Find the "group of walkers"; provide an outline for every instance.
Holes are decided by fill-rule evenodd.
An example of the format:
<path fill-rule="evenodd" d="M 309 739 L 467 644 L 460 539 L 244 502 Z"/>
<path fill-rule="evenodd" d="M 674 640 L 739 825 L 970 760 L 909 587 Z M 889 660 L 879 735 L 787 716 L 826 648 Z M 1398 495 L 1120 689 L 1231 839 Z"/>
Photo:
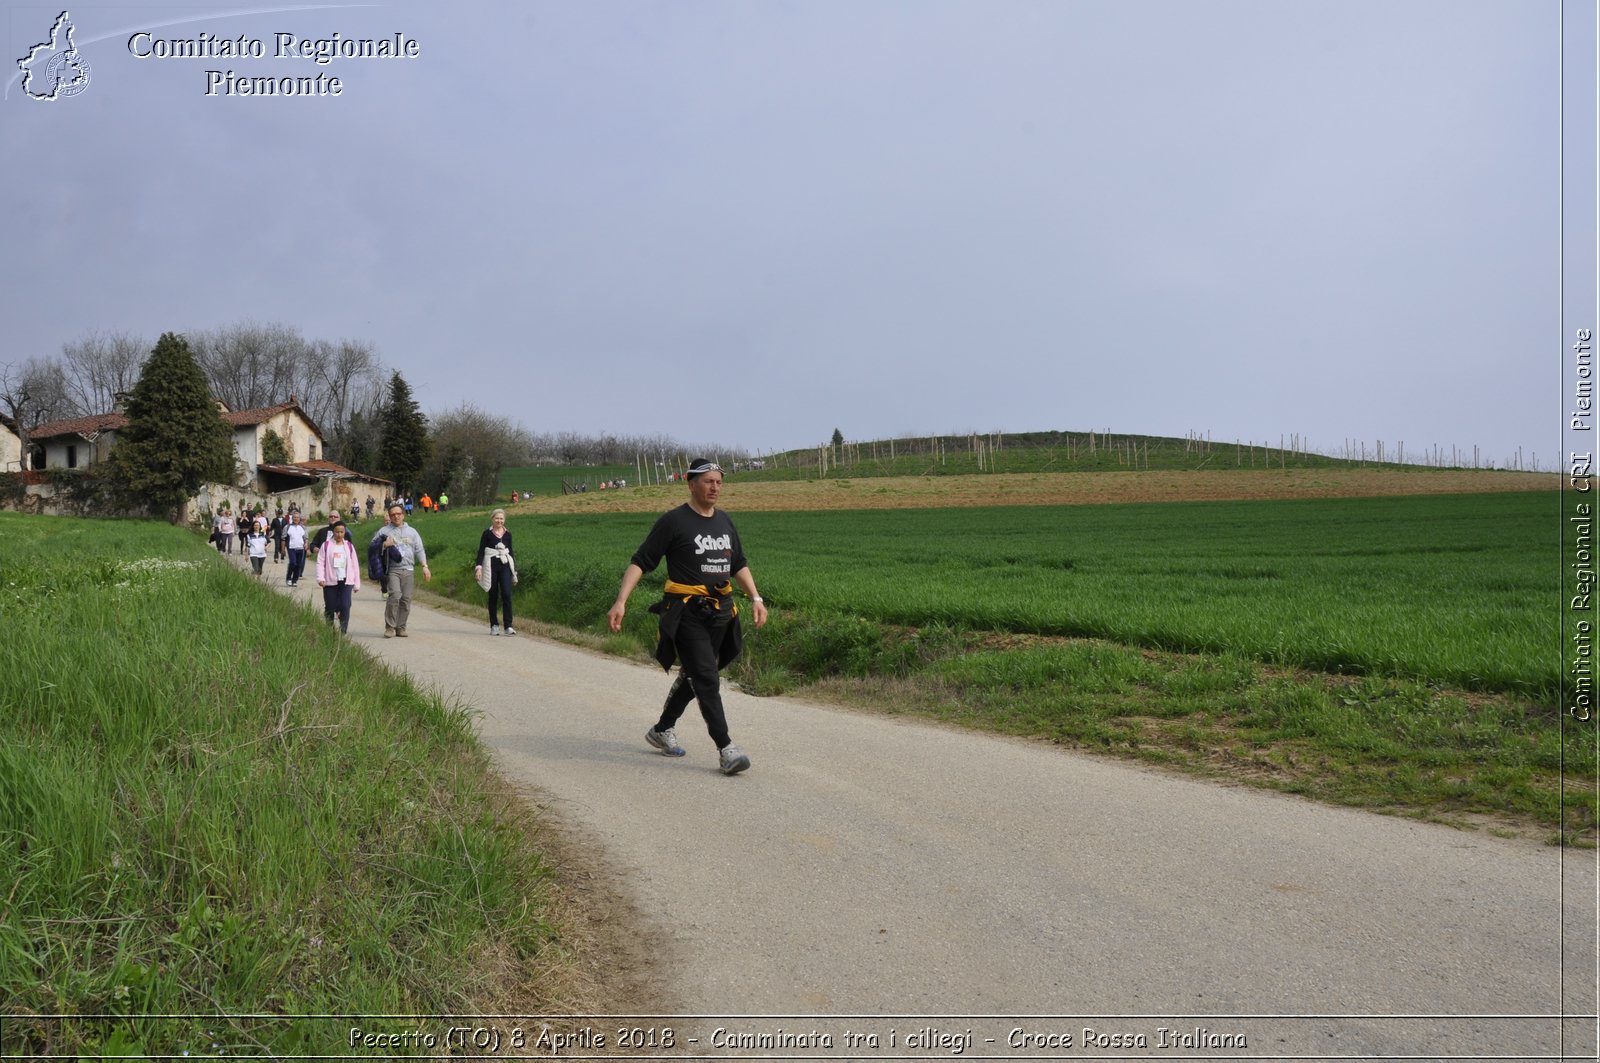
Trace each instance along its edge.
<path fill-rule="evenodd" d="M 268 519 L 262 509 L 236 519 L 226 506 L 214 517 L 211 539 L 221 553 L 232 553 L 236 535 L 255 576 L 263 576 L 270 545 L 273 563 L 285 563 L 284 584 L 297 587 L 304 577 L 308 554 L 314 565 L 314 578 L 323 591 L 325 617 L 347 633 L 353 595 L 360 590 L 363 563 L 378 581 L 386 602 L 386 637 L 406 636 L 416 566 L 420 563 L 426 580 L 431 578 L 421 537 L 406 522 L 407 506 L 401 499 L 386 500 L 385 522 L 372 537 L 365 557 L 358 551 L 348 526 L 337 509 L 329 510 L 325 525 L 312 532 L 296 504 Z M 360 520 L 361 502 L 352 504 L 352 519 Z M 367 514 L 375 514 L 376 501 L 367 498 Z"/>
<path fill-rule="evenodd" d="M 761 628 L 769 616 L 746 559 L 737 529 L 728 515 L 717 507 L 724 475 L 718 464 L 698 458 L 681 477 L 688 485 L 689 501 L 661 515 L 630 559 L 607 618 L 611 631 L 620 632 L 629 598 L 645 575 L 667 562 L 663 597 L 648 609 L 658 617 L 657 659 L 665 671 L 680 666 L 655 723 L 644 735 L 646 742 L 661 754 L 675 758 L 687 755 L 674 730 L 691 701 L 696 703 L 719 753 L 718 769 L 729 776 L 750 768 L 750 757 L 733 743 L 720 693 L 720 672 L 741 654 L 743 638 L 735 585 L 747 596 L 753 623 Z M 385 524 L 371 537 L 365 558 L 368 578 L 379 582 L 385 597 L 384 638 L 406 637 L 417 570 L 430 582 L 432 577 L 422 536 L 407 522 L 408 508 L 403 499 L 386 499 Z M 309 538 L 298 513 L 291 514 L 286 533 L 289 585 L 299 583 L 308 549 L 315 560 L 315 579 L 323 591 L 325 617 L 347 632 L 353 595 L 361 591 L 363 560 L 338 512 L 332 511 L 326 525 Z M 513 540 L 504 509 L 496 509 L 480 538 L 473 573 L 486 595 L 490 635 L 515 636 L 512 589 L 518 582 Z M 249 537 L 253 570 L 260 576 L 263 567 L 257 561 L 254 522 Z M 260 535 L 263 561 L 267 537 Z"/>
<path fill-rule="evenodd" d="M 385 602 L 385 638 L 408 637 L 407 626 L 415 585 L 415 573 L 420 566 L 426 581 L 432 578 L 422 537 L 406 520 L 406 509 L 399 500 L 389 500 L 385 523 L 373 534 L 363 553 L 350 538 L 348 528 L 336 511 L 330 512 L 327 526 L 316 533 L 309 545 L 315 559 L 315 580 L 323 592 L 324 614 L 330 624 L 338 622 L 341 632 L 347 632 L 354 594 L 361 590 L 363 564 L 380 588 Z M 287 582 L 296 586 L 300 573 L 295 573 L 296 579 Z"/>
<path fill-rule="evenodd" d="M 386 496 L 383 502 L 383 511 L 386 515 L 392 505 L 399 504 L 403 509 L 405 515 L 409 519 L 417 509 L 426 512 L 440 513 L 449 510 L 449 495 L 442 492 L 436 498 L 425 492 L 417 500 L 408 495 L 390 497 Z M 375 513 L 373 500 L 369 497 L 367 501 L 369 516 Z"/>
<path fill-rule="evenodd" d="M 232 553 L 236 536 L 240 554 L 248 557 L 255 575 L 262 576 L 270 547 L 274 564 L 289 561 L 291 574 L 294 570 L 297 548 L 302 564 L 304 549 L 304 523 L 298 507 L 292 504 L 287 513 L 280 510 L 269 520 L 262 509 L 236 518 L 228 508 L 222 509 L 213 520 L 211 540 L 220 553 Z M 295 582 L 292 574 L 287 582 Z"/>

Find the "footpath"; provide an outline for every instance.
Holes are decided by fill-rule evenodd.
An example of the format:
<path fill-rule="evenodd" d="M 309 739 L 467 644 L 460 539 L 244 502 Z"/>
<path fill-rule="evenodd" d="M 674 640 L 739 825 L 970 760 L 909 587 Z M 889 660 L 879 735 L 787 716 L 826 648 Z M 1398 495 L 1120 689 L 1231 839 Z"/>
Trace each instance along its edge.
<path fill-rule="evenodd" d="M 677 732 L 690 755 L 669 759 L 644 742 L 670 678 L 653 666 L 524 636 L 491 638 L 482 619 L 415 606 L 407 639 L 383 639 L 381 594 L 369 586 L 357 596 L 349 639 L 392 667 L 471 708 L 503 774 L 527 789 L 620 878 L 620 889 L 638 910 L 636 945 L 615 961 L 654 966 L 628 1011 L 672 1018 L 637 1027 L 707 1054 L 840 1058 L 1596 1057 L 1596 854 L 1328 806 L 1276 794 L 1160 773 L 1043 744 L 727 690 L 733 739 L 753 757 L 751 770 L 734 778 L 716 771 L 716 753 L 693 707 Z M 286 593 L 322 605 L 314 580 L 280 588 L 283 565 L 267 564 L 267 579 Z"/>

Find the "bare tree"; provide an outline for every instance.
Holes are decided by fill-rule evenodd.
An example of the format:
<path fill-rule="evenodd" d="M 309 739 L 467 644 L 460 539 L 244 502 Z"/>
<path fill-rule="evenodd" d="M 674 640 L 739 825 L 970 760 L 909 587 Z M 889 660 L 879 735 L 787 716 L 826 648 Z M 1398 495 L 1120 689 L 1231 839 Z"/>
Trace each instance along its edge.
<path fill-rule="evenodd" d="M 302 374 L 303 384 L 296 389 L 302 409 L 331 437 L 330 442 L 342 439 L 356 414 L 371 417 L 384 400 L 387 372 L 369 344 L 353 340 L 343 340 L 336 343 L 317 341 L 308 345 Z"/>
<path fill-rule="evenodd" d="M 525 429 L 505 418 L 489 414 L 467 403 L 443 414 L 432 416 L 432 459 L 422 478 L 430 490 L 453 493 L 460 502 L 480 504 L 492 501 L 497 491 L 501 471 L 531 451 L 532 441 Z"/>
<path fill-rule="evenodd" d="M 104 413 L 114 409 L 118 395 L 130 393 L 138 379 L 143 365 L 151 350 L 151 345 L 141 338 L 126 332 L 105 333 L 96 331 L 75 342 L 64 344 L 62 349 L 67 395 L 73 412 L 83 416 Z"/>
<path fill-rule="evenodd" d="M 287 400 L 304 381 L 304 369 L 309 363 L 307 342 L 291 327 L 279 324 L 263 325 L 251 322 L 193 334 L 186 338 L 215 395 L 236 410 L 255 409 Z"/>
<path fill-rule="evenodd" d="M 21 446 L 21 466 L 24 470 L 32 468 L 31 433 L 42 424 L 72 412 L 65 373 L 59 363 L 37 359 L 30 359 L 19 367 L 10 363 L 0 366 L 0 409 L 13 421 Z"/>
<path fill-rule="evenodd" d="M 682 462 L 691 454 L 710 456 L 729 462 L 743 460 L 749 456 L 745 449 L 713 444 L 687 444 L 666 435 L 634 436 L 617 436 L 607 433 L 596 436 L 586 436 L 570 430 L 553 434 L 545 433 L 526 436 L 528 452 L 513 464 L 535 464 L 540 462 L 569 465 L 584 464 L 632 465 L 640 455 L 654 461 Z"/>

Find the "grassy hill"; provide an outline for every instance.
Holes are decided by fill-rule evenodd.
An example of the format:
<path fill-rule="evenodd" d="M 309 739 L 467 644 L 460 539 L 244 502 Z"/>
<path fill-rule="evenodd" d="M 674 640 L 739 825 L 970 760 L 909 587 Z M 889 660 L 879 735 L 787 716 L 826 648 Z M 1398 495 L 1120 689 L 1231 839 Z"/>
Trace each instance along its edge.
<path fill-rule="evenodd" d="M 957 476 L 1000 473 L 1209 472 L 1244 470 L 1306 470 L 1487 471 L 1497 467 L 1474 453 L 1445 449 L 1424 451 L 1393 444 L 1341 443 L 1348 455 L 1334 456 L 1309 450 L 1301 440 L 1291 437 L 1272 443 L 1097 432 L 1044 431 L 1034 432 L 904 437 L 791 450 L 761 456 L 754 462 L 736 464 L 720 457 L 742 483 L 838 478 Z M 535 497 L 556 496 L 584 481 L 593 492 L 602 481 L 620 478 L 641 487 L 661 470 L 642 478 L 634 464 L 512 467 L 501 474 L 500 496 L 531 491 Z"/>
<path fill-rule="evenodd" d="M 748 479 L 802 479 L 834 475 L 859 477 L 953 475 L 977 473 L 1076 472 L 1249 469 L 1315 469 L 1365 467 L 1414 468 L 1489 468 L 1473 454 L 1409 450 L 1390 445 L 1346 444 L 1349 456 L 1331 456 L 1309 450 L 1301 440 L 1290 437 L 1271 443 L 1097 432 L 1047 431 L 911 437 L 793 450 L 763 457 L 761 469 L 748 472 Z"/>

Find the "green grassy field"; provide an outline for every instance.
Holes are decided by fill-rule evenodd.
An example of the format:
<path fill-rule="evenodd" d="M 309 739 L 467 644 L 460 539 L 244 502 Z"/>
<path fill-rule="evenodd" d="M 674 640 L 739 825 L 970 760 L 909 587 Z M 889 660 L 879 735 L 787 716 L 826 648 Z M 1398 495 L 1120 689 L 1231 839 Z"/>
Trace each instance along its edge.
<path fill-rule="evenodd" d="M 1255 502 L 735 514 L 751 561 L 776 620 L 757 635 L 734 674 L 749 690 L 784 693 L 822 682 L 847 699 L 1241 776 L 1334 800 L 1435 811 L 1453 809 L 1527 816 L 1552 826 L 1593 823 L 1594 797 L 1579 797 L 1574 820 L 1563 819 L 1562 768 L 1593 774 L 1593 749 L 1563 738 L 1553 493 Z M 524 578 L 517 594 L 520 613 L 600 635 L 621 569 L 654 518 L 649 514 L 518 515 L 511 518 Z M 438 589 L 468 602 L 482 601 L 469 572 L 482 518 L 444 519 L 426 527 L 439 574 Z M 642 608 L 653 592 L 640 590 L 616 649 L 635 653 L 654 643 L 653 617 Z"/>
<path fill-rule="evenodd" d="M 507 469 L 502 472 L 498 497 L 504 501 L 513 490 L 520 494 L 530 492 L 536 497 L 558 496 L 563 493 L 563 479 L 573 486 L 586 481 L 591 491 L 598 490 L 600 482 L 618 479 L 633 481 L 637 479 L 637 471 L 633 465 L 599 465 L 595 466 L 526 466 Z"/>
<path fill-rule="evenodd" d="M 1561 678 L 1554 600 L 1558 570 L 1549 547 L 1550 497 L 1537 493 L 1409 498 L 1074 507 L 1034 507 L 742 514 L 737 520 L 765 596 L 775 605 L 913 627 L 939 624 L 987 631 L 1099 638 L 1152 649 L 1237 653 L 1271 663 L 1327 671 L 1391 676 L 1558 700 Z M 577 600 L 597 569 L 607 590 L 654 518 L 648 515 L 517 516 L 510 523 L 533 577 L 523 593 L 537 595 L 541 608 L 580 626 L 599 623 L 611 598 L 591 595 L 587 615 Z M 480 528 L 476 519 L 461 525 L 428 523 L 433 550 L 473 551 Z"/>
<path fill-rule="evenodd" d="M 498 797 L 466 711 L 419 692 L 340 638 L 313 613 L 239 574 L 191 533 L 159 524 L 0 515 L 0 613 L 8 622 L 0 660 L 0 1051 L 20 1058 L 49 1054 L 289 1055 L 341 1051 L 349 1024 L 319 1019 L 251 1019 L 252 1015 L 480 1013 L 538 989 L 538 967 L 558 945 L 544 914 L 546 872 L 527 840 L 521 811 Z"/>

